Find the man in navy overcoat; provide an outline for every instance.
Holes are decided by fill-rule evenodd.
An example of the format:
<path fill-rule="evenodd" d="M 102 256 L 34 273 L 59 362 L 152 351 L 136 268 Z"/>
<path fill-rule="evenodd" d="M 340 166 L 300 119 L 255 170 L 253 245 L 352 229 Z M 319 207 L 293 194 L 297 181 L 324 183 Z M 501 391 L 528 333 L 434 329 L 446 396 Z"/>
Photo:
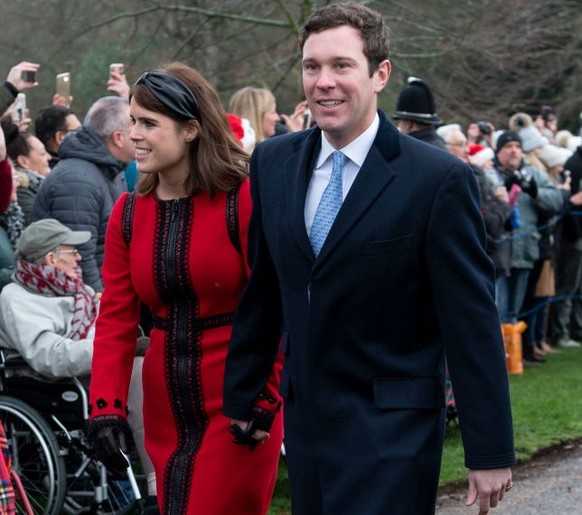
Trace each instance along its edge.
<path fill-rule="evenodd" d="M 481 513 L 487 513 L 512 485 L 510 467 L 514 461 L 512 424 L 505 359 L 498 315 L 494 304 L 494 269 L 485 251 L 485 233 L 479 209 L 477 188 L 471 169 L 451 155 L 398 132 L 377 107 L 377 96 L 390 78 L 387 29 L 380 15 L 357 3 L 329 5 L 313 13 L 300 34 L 305 94 L 318 128 L 271 139 L 258 146 L 251 159 L 251 184 L 254 209 L 249 231 L 252 274 L 238 309 L 225 372 L 224 413 L 244 431 L 252 419 L 252 436 L 260 441 L 268 432 L 253 407 L 267 379 L 282 338 L 285 361 L 280 387 L 284 398 L 285 436 L 293 513 L 301 515 L 422 515 L 434 512 L 445 427 L 445 351 L 455 392 L 469 476 L 468 504 L 479 498 Z M 348 158 L 342 172 L 343 203 L 319 252 L 309 238 L 321 199 L 332 174 L 331 154 L 338 149 Z"/>

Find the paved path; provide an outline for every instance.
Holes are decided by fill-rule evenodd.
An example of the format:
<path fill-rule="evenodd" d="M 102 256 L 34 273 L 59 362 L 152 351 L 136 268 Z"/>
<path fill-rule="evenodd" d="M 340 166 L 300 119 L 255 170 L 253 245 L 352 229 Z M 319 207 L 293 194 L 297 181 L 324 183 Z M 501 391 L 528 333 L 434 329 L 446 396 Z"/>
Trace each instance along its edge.
<path fill-rule="evenodd" d="M 582 514 L 582 443 L 578 442 L 544 454 L 528 463 L 515 468 L 513 473 L 514 487 L 496 509 L 491 510 L 490 515 L 569 515 Z M 436 512 L 439 515 L 461 515 L 478 514 L 478 507 L 466 507 L 464 503 L 466 488 L 461 489 L 443 489 L 440 496 Z"/>

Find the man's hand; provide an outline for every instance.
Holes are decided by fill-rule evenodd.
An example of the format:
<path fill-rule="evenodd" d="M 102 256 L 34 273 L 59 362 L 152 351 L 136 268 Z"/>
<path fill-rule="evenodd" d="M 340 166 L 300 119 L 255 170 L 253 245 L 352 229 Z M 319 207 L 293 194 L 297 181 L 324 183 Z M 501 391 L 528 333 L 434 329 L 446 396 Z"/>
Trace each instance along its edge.
<path fill-rule="evenodd" d="M 54 94 L 53 96 L 52 103 L 53 106 L 62 106 L 68 108 L 70 108 L 73 102 L 74 98 L 73 96 L 69 96 L 68 98 L 63 97 L 63 96 L 58 94 Z"/>
<path fill-rule="evenodd" d="M 502 469 L 478 470 L 470 470 L 468 476 L 469 487 L 466 502 L 466 506 L 472 506 L 479 497 L 480 501 L 479 506 L 479 515 L 485 515 L 489 513 L 490 509 L 496 507 L 503 498 L 505 493 L 513 487 L 511 468 L 504 468 Z"/>
<path fill-rule="evenodd" d="M 498 186 L 494 191 L 494 196 L 498 201 L 506 203 L 509 203 L 509 197 L 507 189 L 503 186 Z"/>
<path fill-rule="evenodd" d="M 130 87 L 126 79 L 125 75 L 118 72 L 113 69 L 110 73 L 110 77 L 106 85 L 109 92 L 114 93 L 120 97 L 129 98 Z"/>
<path fill-rule="evenodd" d="M 267 432 L 259 429 L 249 432 L 249 422 L 235 419 L 231 419 L 231 434 L 235 435 L 234 443 L 244 445 L 248 445 L 253 451 L 257 444 L 261 443 L 267 440 L 271 435 Z M 240 430 L 239 432 L 234 426 L 238 426 Z"/>
<path fill-rule="evenodd" d="M 296 106 L 293 114 L 289 116 L 285 114 L 281 114 L 280 116 L 283 120 L 287 128 L 288 132 L 295 132 L 299 131 L 303 129 L 304 116 L 306 109 L 308 109 L 307 101 L 300 101 Z"/>
<path fill-rule="evenodd" d="M 37 72 L 40 66 L 39 64 L 24 61 L 12 67 L 6 79 L 6 81 L 10 83 L 20 92 L 38 86 L 39 83 L 37 81 L 31 82 L 25 81 L 22 77 L 22 73 L 26 71 Z"/>

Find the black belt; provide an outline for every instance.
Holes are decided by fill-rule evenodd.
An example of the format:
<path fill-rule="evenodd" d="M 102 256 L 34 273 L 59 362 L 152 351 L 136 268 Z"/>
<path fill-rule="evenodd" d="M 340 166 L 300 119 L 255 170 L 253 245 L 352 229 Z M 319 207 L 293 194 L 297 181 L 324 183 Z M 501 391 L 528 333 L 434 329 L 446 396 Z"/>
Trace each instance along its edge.
<path fill-rule="evenodd" d="M 200 330 L 207 330 L 219 327 L 232 325 L 234 322 L 235 311 L 224 313 L 208 317 L 195 319 L 195 326 Z M 171 330 L 171 326 L 172 324 L 170 319 L 153 315 L 153 324 L 154 328 L 165 331 Z"/>

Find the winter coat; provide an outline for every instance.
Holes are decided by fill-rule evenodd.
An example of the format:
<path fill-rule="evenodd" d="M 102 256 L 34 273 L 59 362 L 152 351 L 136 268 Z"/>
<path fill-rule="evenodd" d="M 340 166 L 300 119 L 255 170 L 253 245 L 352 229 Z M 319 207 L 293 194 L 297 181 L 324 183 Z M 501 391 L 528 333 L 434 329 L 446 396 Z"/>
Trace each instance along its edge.
<path fill-rule="evenodd" d="M 435 127 L 429 125 L 429 127 L 409 133 L 408 135 L 414 138 L 425 142 L 442 149 L 448 152 L 444 140 L 437 133 Z"/>
<path fill-rule="evenodd" d="M 12 276 L 14 269 L 15 261 L 14 250 L 7 233 L 4 228 L 0 227 L 0 290 L 12 281 Z"/>
<path fill-rule="evenodd" d="M 563 169 L 571 171 L 571 194 L 575 194 L 582 190 L 582 146 L 579 146 L 565 164 Z M 564 218 L 562 226 L 562 238 L 571 242 L 575 242 L 582 239 L 582 216 L 577 215 L 582 209 L 579 207 L 573 207 L 572 211 L 579 212 L 574 215 L 567 214 Z"/>
<path fill-rule="evenodd" d="M 478 185 L 480 197 L 481 211 L 486 230 L 487 242 L 487 252 L 494 264 L 497 276 L 508 276 L 510 272 L 511 261 L 510 254 L 510 242 L 506 228 L 508 220 L 511 214 L 512 208 L 507 202 L 503 202 L 497 199 L 494 194 L 494 187 L 490 182 L 485 172 L 477 166 L 471 165 Z"/>
<path fill-rule="evenodd" d="M 74 296 L 46 296 L 28 290 L 18 283 L 14 282 L 4 287 L 0 295 L 0 337 L 3 346 L 17 351 L 37 373 L 45 377 L 56 378 L 89 375 L 92 361 L 94 328 L 91 329 L 86 339 L 75 341 L 65 336 L 70 333 L 73 319 Z"/>
<path fill-rule="evenodd" d="M 550 179 L 547 174 L 532 166 L 526 166 L 521 169 L 524 175 L 532 177 L 537 186 L 537 193 L 534 197 L 524 191 L 520 192 L 518 199 L 520 227 L 512 231 L 511 238 L 511 268 L 519 268 L 532 269 L 535 261 L 540 258 L 540 240 L 541 236 L 538 227 L 540 220 L 544 220 L 553 215 L 560 213 L 564 205 L 564 194 Z M 497 171 L 504 181 L 510 173 L 498 166 Z"/>
<path fill-rule="evenodd" d="M 81 265 L 84 282 L 96 291 L 101 291 L 103 287 L 101 276 L 106 228 L 114 202 L 125 189 L 124 177 L 121 173 L 126 165 L 111 154 L 104 143 L 91 131 L 84 127 L 66 137 L 58 151 L 62 159 L 59 163 L 43 181 L 37 194 L 32 213 L 32 221 L 48 218 L 55 218 L 73 230 L 91 231 L 92 236 L 89 242 L 78 247 L 82 257 Z"/>
<path fill-rule="evenodd" d="M 25 217 L 25 224 L 29 225 L 31 221 L 31 215 L 36 195 L 44 178 L 43 176 L 33 171 L 23 168 L 17 167 L 15 172 L 18 177 L 19 183 L 17 190 L 17 195 L 18 203 L 22 209 Z"/>

